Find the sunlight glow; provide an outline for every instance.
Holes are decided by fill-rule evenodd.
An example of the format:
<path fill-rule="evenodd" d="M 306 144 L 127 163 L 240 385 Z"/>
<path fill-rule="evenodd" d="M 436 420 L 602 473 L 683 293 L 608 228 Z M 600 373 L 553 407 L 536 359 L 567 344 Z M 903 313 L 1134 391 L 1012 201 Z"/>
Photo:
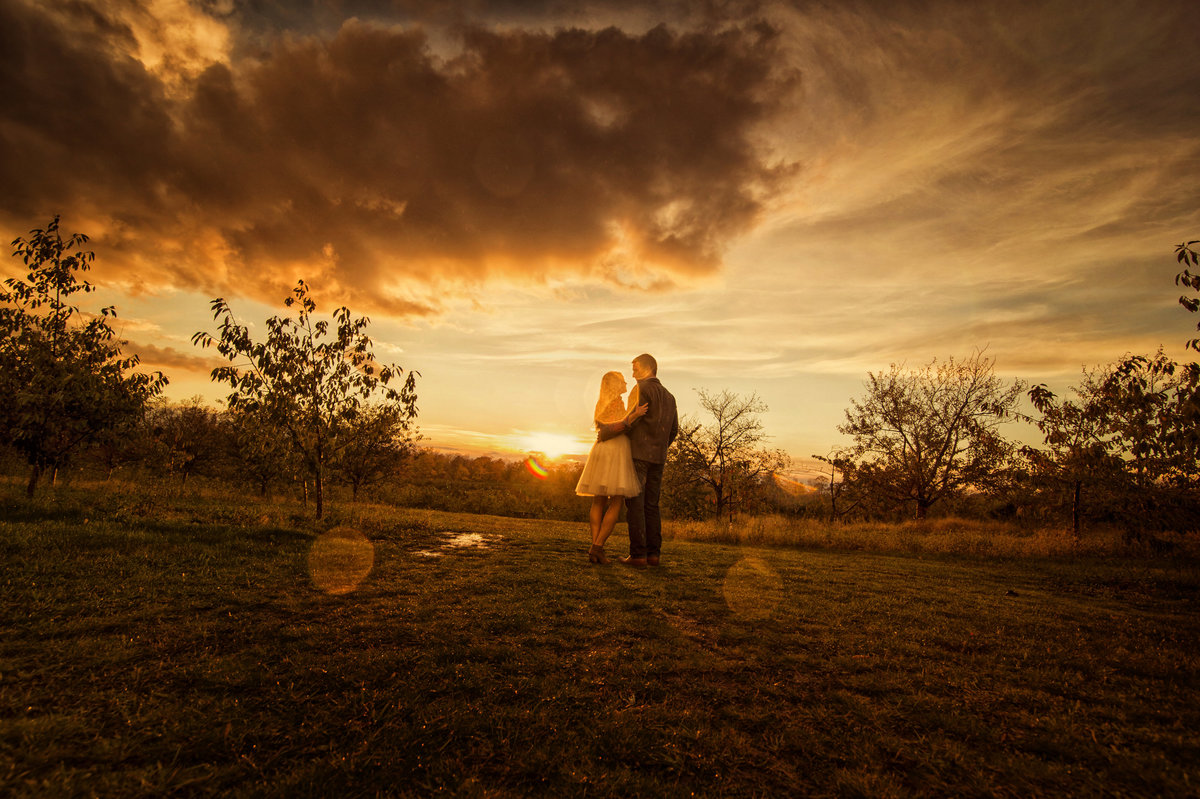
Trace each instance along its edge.
<path fill-rule="evenodd" d="M 532 433 L 524 436 L 520 439 L 520 448 L 525 451 L 541 454 L 552 460 L 568 454 L 582 454 L 587 452 L 589 447 L 573 436 L 555 433 Z"/>

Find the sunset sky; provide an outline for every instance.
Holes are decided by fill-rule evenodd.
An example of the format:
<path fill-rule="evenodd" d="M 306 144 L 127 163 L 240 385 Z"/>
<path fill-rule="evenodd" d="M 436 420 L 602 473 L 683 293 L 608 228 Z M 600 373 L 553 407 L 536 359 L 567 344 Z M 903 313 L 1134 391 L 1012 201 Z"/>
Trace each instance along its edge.
<path fill-rule="evenodd" d="M 101 289 L 85 306 L 115 303 L 128 349 L 168 375 L 172 398 L 224 395 L 208 378 L 215 354 L 191 346 L 194 331 L 216 330 L 207 307 L 218 295 L 260 330 L 298 278 L 306 279 L 326 311 L 343 304 L 371 318 L 379 358 L 419 372 L 420 425 L 429 445 L 478 453 L 516 453 L 562 442 L 533 435 L 567 436 L 584 453 L 600 375 L 650 351 L 685 414 L 697 412 L 696 389 L 756 392 L 771 409 L 762 417 L 773 444 L 802 459 L 843 441 L 836 428 L 868 372 L 986 349 L 1002 375 L 1065 388 L 1088 366 L 1159 348 L 1180 360 L 1197 321 L 1178 306 L 1173 246 L 1200 235 L 1200 3 L 1190 0 L 999 2 L 657 2 L 252 0 L 0 0 L 0 230 L 6 243 L 61 213 L 65 231 L 88 233 L 98 257 L 90 277 Z M 2 276 L 18 275 L 18 261 L 5 259 Z"/>

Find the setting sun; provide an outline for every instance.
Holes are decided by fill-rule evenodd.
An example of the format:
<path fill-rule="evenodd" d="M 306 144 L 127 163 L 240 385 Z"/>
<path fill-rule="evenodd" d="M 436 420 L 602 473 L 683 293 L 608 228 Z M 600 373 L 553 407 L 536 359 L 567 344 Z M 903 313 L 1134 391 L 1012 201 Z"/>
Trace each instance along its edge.
<path fill-rule="evenodd" d="M 523 435 L 518 440 L 518 445 L 523 451 L 540 453 L 551 459 L 556 459 L 565 455 L 585 454 L 589 448 L 590 444 L 583 442 L 576 437 L 564 434 L 539 432 Z"/>

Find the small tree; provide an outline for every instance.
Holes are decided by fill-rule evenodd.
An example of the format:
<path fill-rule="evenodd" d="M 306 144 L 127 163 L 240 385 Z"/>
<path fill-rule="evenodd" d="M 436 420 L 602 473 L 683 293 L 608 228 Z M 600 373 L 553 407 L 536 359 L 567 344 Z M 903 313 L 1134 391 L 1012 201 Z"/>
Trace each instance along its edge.
<path fill-rule="evenodd" d="M 767 437 L 758 414 L 768 411 L 766 404 L 754 394 L 746 398 L 723 389 L 718 395 L 698 390 L 700 405 L 712 420 L 707 424 L 688 418 L 682 420 L 676 446 L 680 453 L 675 462 L 683 480 L 705 487 L 711 495 L 715 514 L 718 518 L 728 513 L 731 519 L 741 494 L 750 489 L 763 477 L 786 466 L 790 460 L 783 451 L 761 447 Z"/>
<path fill-rule="evenodd" d="M 860 463 L 862 476 L 872 475 L 874 485 L 895 502 L 913 502 L 917 519 L 923 519 L 934 504 L 967 488 L 986 488 L 1008 460 L 1012 448 L 998 435 L 997 426 L 1008 417 L 1023 386 L 1019 381 L 1008 387 L 994 373 L 994 361 L 976 354 L 964 361 L 933 361 L 921 369 L 911 370 L 893 364 L 887 373 L 868 373 L 867 394 L 862 400 L 852 400 L 852 408 L 846 411 L 847 423 L 837 429 L 855 438 L 854 460 Z"/>
<path fill-rule="evenodd" d="M 344 445 L 337 460 L 337 473 L 351 486 L 353 499 L 357 500 L 360 489 L 394 473 L 405 459 L 414 452 L 419 435 L 412 429 L 411 419 L 394 405 L 373 404 L 364 408 L 346 428 Z"/>
<path fill-rule="evenodd" d="M 272 484 L 288 475 L 296 472 L 296 456 L 287 431 L 276 426 L 275 422 L 261 406 L 251 407 L 248 402 L 226 411 L 229 433 L 226 442 L 229 449 L 226 460 L 231 472 L 230 477 L 235 481 L 249 479 L 258 489 L 260 496 L 267 496 Z"/>
<path fill-rule="evenodd" d="M 189 402 L 178 404 L 157 404 L 148 411 L 146 421 L 147 459 L 158 471 L 178 475 L 183 486 L 191 476 L 213 469 L 225 453 L 225 440 L 228 434 L 224 421 L 216 412 L 205 406 L 200 397 L 194 397 Z"/>
<path fill-rule="evenodd" d="M 334 328 L 325 320 L 314 320 L 316 306 L 304 281 L 299 281 L 284 306 L 295 309 L 296 316 L 278 316 L 267 319 L 267 339 L 259 344 L 251 339 L 248 327 L 238 324 L 224 298 L 212 300 L 213 317 L 221 322 L 217 338 L 203 331 L 193 335 L 193 343 L 203 347 L 214 346 L 227 359 L 244 363 L 213 369 L 212 380 L 229 384 L 233 390 L 226 400 L 231 411 L 244 407 L 264 413 L 275 426 L 286 431 L 313 480 L 317 519 L 323 516 L 324 485 L 328 467 L 348 441 L 345 433 L 377 391 L 407 421 L 416 417 L 415 372 L 410 371 L 399 391 L 387 385 L 404 370 L 394 365 L 380 365 L 374 359 L 371 340 L 364 331 L 370 321 L 365 317 L 354 319 L 346 306 L 333 312 Z"/>
<path fill-rule="evenodd" d="M 1046 449 L 1023 447 L 1022 452 L 1028 459 L 1036 475 L 1049 481 L 1066 485 L 1071 493 L 1072 532 L 1075 538 L 1080 537 L 1085 484 L 1100 485 L 1113 472 L 1115 465 L 1106 440 L 1105 414 L 1098 401 L 1096 379 L 1086 373 L 1084 383 L 1075 389 L 1078 401 L 1060 400 L 1042 383 L 1029 390 L 1028 396 L 1041 416 L 1032 420 L 1043 434 Z"/>
<path fill-rule="evenodd" d="M 1073 401 L 1059 400 L 1044 386 L 1034 386 L 1029 395 L 1042 418 L 1033 420 L 1045 436 L 1046 449 L 1025 448 L 1037 474 L 1065 484 L 1072 489 L 1072 526 L 1077 536 L 1086 508 L 1081 496 L 1083 489 L 1090 488 L 1092 507 L 1102 500 L 1107 504 L 1106 516 L 1119 521 L 1136 538 L 1143 529 L 1165 525 L 1185 528 L 1196 523 L 1179 521 L 1189 516 L 1200 474 L 1200 368 L 1195 364 L 1178 365 L 1160 352 L 1153 357 L 1128 355 L 1114 365 L 1086 373 Z"/>
<path fill-rule="evenodd" d="M 31 469 L 26 495 L 33 496 L 41 473 L 50 469 L 52 476 L 77 449 L 140 416 L 149 400 L 161 393 L 168 380 L 160 373 L 143 374 L 130 371 L 140 362 L 138 356 L 122 356 L 122 345 L 109 322 L 117 314 L 111 305 L 90 318 L 69 302 L 73 294 L 92 292 L 93 285 L 77 276 L 90 268 L 95 253 L 79 249 L 89 238 L 77 233 L 64 240 L 59 231 L 58 215 L 43 229 L 32 229 L 30 237 L 13 240 L 14 253 L 29 270 L 25 279 L 7 279 L 0 293 L 0 396 L 0 435 L 24 456 Z"/>
<path fill-rule="evenodd" d="M 1200 482 L 1200 363 L 1179 364 L 1166 357 L 1161 350 L 1153 357 L 1128 355 L 1113 367 L 1099 387 L 1106 415 L 1106 425 L 1114 446 L 1131 469 L 1135 483 L 1142 490 L 1158 483 L 1193 488 Z"/>

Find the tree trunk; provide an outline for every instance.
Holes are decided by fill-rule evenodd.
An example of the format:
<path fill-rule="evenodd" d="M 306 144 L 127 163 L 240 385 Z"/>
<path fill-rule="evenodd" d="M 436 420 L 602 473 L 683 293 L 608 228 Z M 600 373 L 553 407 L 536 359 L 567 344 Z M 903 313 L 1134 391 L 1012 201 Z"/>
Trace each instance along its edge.
<path fill-rule="evenodd" d="M 34 495 L 41 471 L 40 467 L 35 463 L 31 468 L 30 477 L 27 485 L 26 494 L 28 498 L 32 498 Z"/>
<path fill-rule="evenodd" d="M 357 502 L 357 498 L 359 490 L 360 485 L 358 481 L 352 481 L 352 502 Z"/>
<path fill-rule="evenodd" d="M 927 516 L 927 513 L 930 503 L 923 499 L 917 499 L 916 512 L 916 520 L 925 520 Z"/>
<path fill-rule="evenodd" d="M 1077 541 L 1080 537 L 1081 498 L 1081 481 L 1075 480 L 1073 488 L 1072 519 L 1072 524 L 1073 536 Z"/>
<path fill-rule="evenodd" d="M 321 519 L 323 515 L 323 477 L 319 468 L 314 475 L 315 501 L 316 510 L 315 519 Z"/>
<path fill-rule="evenodd" d="M 57 485 L 57 480 L 58 468 L 56 464 L 51 470 L 50 477 L 50 485 L 53 487 Z"/>
<path fill-rule="evenodd" d="M 268 479 L 260 479 L 260 497 L 266 497 L 268 488 Z"/>

